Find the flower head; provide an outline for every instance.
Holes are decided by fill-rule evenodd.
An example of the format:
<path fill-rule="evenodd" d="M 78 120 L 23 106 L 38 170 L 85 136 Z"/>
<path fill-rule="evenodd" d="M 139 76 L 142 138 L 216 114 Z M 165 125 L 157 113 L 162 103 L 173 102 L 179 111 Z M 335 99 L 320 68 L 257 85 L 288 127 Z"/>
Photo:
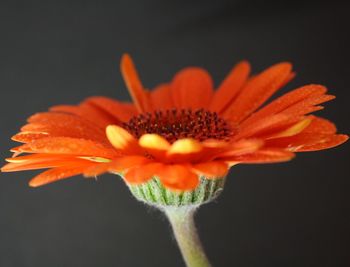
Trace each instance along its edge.
<path fill-rule="evenodd" d="M 281 162 L 291 160 L 297 152 L 321 150 L 339 145 L 348 139 L 347 135 L 336 134 L 336 128 L 331 121 L 309 114 L 323 108 L 319 105 L 335 97 L 326 93 L 326 87 L 319 85 L 306 85 L 292 91 L 264 105 L 271 96 L 294 77 L 290 63 L 279 63 L 254 76 L 250 76 L 250 65 L 245 60 L 236 65 L 217 89 L 213 91 L 213 81 L 206 70 L 195 67 L 185 68 L 176 74 L 171 82 L 162 84 L 150 91 L 143 87 L 132 61 L 128 55 L 123 55 L 121 62 L 121 71 L 134 103 L 126 103 L 104 97 L 91 97 L 76 106 L 66 105 L 52 107 L 49 112 L 38 113 L 29 118 L 27 123 L 12 139 L 25 144 L 13 148 L 14 156 L 6 160 L 10 162 L 1 169 L 5 172 L 38 169 L 50 169 L 41 173 L 29 182 L 31 186 L 38 186 L 80 174 L 91 177 L 107 172 L 120 173 L 129 186 L 144 184 L 156 177 L 159 184 L 167 189 L 180 191 L 197 190 L 202 176 L 212 181 L 225 177 L 230 167 L 236 164 Z"/>

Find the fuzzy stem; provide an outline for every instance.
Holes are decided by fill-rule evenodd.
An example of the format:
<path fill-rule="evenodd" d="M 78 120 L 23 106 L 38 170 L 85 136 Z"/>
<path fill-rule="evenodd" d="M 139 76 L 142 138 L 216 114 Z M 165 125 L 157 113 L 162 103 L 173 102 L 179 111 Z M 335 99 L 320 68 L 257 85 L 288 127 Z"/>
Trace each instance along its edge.
<path fill-rule="evenodd" d="M 205 254 L 200 241 L 194 222 L 194 217 L 195 207 L 165 207 L 165 212 L 170 222 L 177 242 L 187 267 L 212 267 L 208 260 Z"/>

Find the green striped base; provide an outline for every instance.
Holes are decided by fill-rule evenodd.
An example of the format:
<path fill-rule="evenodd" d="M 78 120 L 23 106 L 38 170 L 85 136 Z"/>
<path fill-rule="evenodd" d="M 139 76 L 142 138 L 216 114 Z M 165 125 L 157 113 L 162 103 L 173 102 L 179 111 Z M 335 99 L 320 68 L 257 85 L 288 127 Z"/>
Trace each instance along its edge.
<path fill-rule="evenodd" d="M 204 178 L 206 177 L 200 177 L 200 182 L 198 186 L 195 190 L 191 191 L 178 192 L 169 190 L 162 185 L 158 178 L 152 178 L 149 182 L 139 185 L 128 185 L 131 192 L 137 199 L 151 205 L 160 206 L 173 206 L 173 207 L 190 206 L 191 205 L 196 206 L 212 200 L 218 196 L 223 189 L 225 181 L 225 178 L 209 179 Z"/>

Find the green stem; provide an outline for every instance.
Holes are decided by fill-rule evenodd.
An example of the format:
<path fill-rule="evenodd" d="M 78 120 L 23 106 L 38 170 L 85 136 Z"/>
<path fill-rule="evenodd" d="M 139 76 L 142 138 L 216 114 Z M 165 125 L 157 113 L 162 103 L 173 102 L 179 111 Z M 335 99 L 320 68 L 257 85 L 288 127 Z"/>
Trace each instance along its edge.
<path fill-rule="evenodd" d="M 200 241 L 194 222 L 194 216 L 195 208 L 191 207 L 165 207 L 165 212 L 171 224 L 176 240 L 178 244 L 187 267 L 212 267 L 208 260 L 205 254 Z"/>

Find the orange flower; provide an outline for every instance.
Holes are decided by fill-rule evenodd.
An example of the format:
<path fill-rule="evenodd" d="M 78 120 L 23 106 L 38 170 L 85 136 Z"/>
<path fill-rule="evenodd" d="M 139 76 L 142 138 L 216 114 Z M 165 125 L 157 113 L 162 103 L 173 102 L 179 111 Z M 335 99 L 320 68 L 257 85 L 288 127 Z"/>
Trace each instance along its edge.
<path fill-rule="evenodd" d="M 50 168 L 30 181 L 31 186 L 38 186 L 83 173 L 87 177 L 99 175 L 105 172 L 121 173 L 127 183 L 132 185 L 144 183 L 156 176 L 166 188 L 182 191 L 197 188 L 200 174 L 209 179 L 221 178 L 226 175 L 230 166 L 241 163 L 266 163 L 287 161 L 293 158 L 295 152 L 320 150 L 336 146 L 346 141 L 349 136 L 336 134 L 336 127 L 330 121 L 309 114 L 322 108 L 321 103 L 331 100 L 334 96 L 326 94 L 326 87 L 319 85 L 307 85 L 294 90 L 261 107 L 274 93 L 294 77 L 291 64 L 286 62 L 277 64 L 254 76 L 250 76 L 250 65 L 245 60 L 236 65 L 214 92 L 212 78 L 204 69 L 193 67 L 186 68 L 177 73 L 171 82 L 162 84 L 151 91 L 146 90 L 141 83 L 131 58 L 125 54 L 121 61 L 121 71 L 133 100 L 133 104 L 120 102 L 106 97 L 90 97 L 77 106 L 62 105 L 51 108 L 49 112 L 35 114 L 13 139 L 24 144 L 12 149 L 14 157 L 6 159 L 9 163 L 2 168 L 3 172 Z M 29 155 L 18 156 L 24 152 Z"/>

